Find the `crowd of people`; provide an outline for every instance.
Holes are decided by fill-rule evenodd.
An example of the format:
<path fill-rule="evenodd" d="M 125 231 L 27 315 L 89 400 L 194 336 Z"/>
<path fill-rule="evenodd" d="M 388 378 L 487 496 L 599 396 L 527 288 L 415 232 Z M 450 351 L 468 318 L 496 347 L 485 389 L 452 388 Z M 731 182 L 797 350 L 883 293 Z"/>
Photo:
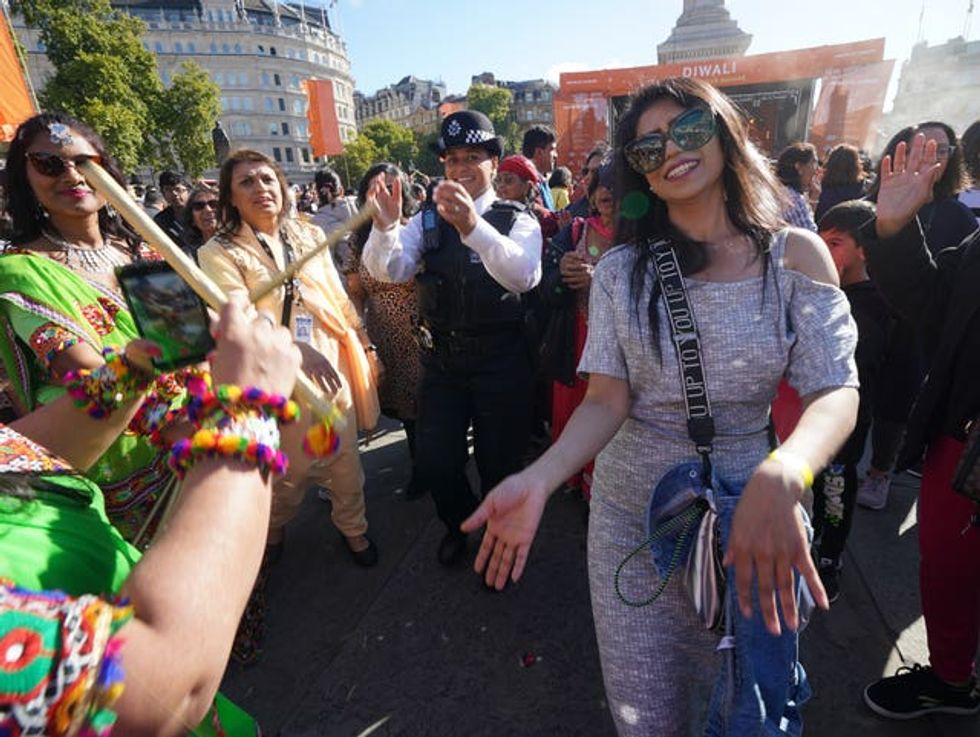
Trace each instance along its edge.
<path fill-rule="evenodd" d="M 654 83 L 633 95 L 610 142 L 597 142 L 576 174 L 558 163 L 557 134 L 542 125 L 527 130 L 520 153 L 510 155 L 485 114 L 463 109 L 444 118 L 434 148 L 444 172 L 423 182 L 392 162 L 378 162 L 347 189 L 336 171 L 323 167 L 308 186 L 290 186 L 276 162 L 256 150 L 231 151 L 212 182 L 164 171 L 153 189 L 131 190 L 154 223 L 226 294 L 207 361 L 158 371 L 159 346 L 141 339 L 117 270 L 160 258 L 84 176 L 85 165 L 96 163 L 123 187 L 127 183 L 97 133 L 69 115 L 44 112 L 19 125 L 7 156 L 5 209 L 9 227 L 0 261 L 0 346 L 4 401 L 0 466 L 0 648 L 19 685 L 0 697 L 0 725 L 12 734 L 182 733 L 255 735 L 258 725 L 217 691 L 229 655 L 247 663 L 258 658 L 263 634 L 264 580 L 285 549 L 287 525 L 312 489 L 329 502 L 331 519 L 354 566 L 377 566 L 385 544 L 370 535 L 358 438 L 384 415 L 403 423 L 409 449 L 405 498 L 431 496 L 445 531 L 434 556 L 448 568 L 471 558 L 470 535 L 483 532 L 472 564 L 490 590 L 521 579 L 549 496 L 559 488 L 579 494 L 587 514 L 588 576 L 607 702 L 619 735 L 800 735 L 811 686 L 797 657 L 798 637 L 813 604 L 826 609 L 836 600 L 856 504 L 883 509 L 893 472 L 919 467 L 920 585 L 931 661 L 868 685 L 864 701 L 885 718 L 980 713 L 974 660 L 980 635 L 980 528 L 976 503 L 953 490 L 953 475 L 978 441 L 980 345 L 979 123 L 958 137 L 947 124 L 930 120 L 896 133 L 877 163 L 848 143 L 822 153 L 808 142 L 792 143 L 770 162 L 751 140 L 745 116 L 728 97 L 700 80 L 677 78 Z M 678 505 L 692 493 L 711 510 L 720 616 L 705 627 L 700 596 L 662 567 L 647 527 L 659 504 Z M 329 418 L 289 398 L 301 371 L 335 407 Z M 366 207 L 372 219 L 322 252 L 322 239 Z M 304 263 L 273 290 L 260 289 L 301 259 Z M 873 455 L 864 480 L 858 467 L 868 441 Z M 466 474 L 471 445 L 480 489 Z"/>

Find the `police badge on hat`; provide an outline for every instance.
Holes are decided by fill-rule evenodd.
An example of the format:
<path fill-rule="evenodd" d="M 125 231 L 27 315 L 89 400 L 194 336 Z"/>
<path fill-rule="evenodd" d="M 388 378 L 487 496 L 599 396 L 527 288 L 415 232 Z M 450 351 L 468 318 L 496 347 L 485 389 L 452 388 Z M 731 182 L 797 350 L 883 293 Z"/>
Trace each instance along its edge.
<path fill-rule="evenodd" d="M 441 156 L 450 148 L 468 146 L 477 146 L 483 148 L 492 156 L 500 158 L 503 153 L 503 139 L 495 133 L 492 122 L 486 115 L 477 111 L 465 110 L 453 113 L 443 120 L 440 137 L 430 147 L 433 152 Z"/>

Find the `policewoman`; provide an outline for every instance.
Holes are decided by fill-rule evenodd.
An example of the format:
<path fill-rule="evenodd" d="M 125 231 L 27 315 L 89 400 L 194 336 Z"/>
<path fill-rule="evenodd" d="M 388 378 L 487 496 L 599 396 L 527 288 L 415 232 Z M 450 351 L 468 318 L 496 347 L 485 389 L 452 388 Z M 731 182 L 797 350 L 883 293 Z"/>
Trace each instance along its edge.
<path fill-rule="evenodd" d="M 422 349 L 423 376 L 420 384 L 417 429 L 417 470 L 421 484 L 431 490 L 439 516 L 448 528 L 437 553 L 441 564 L 451 566 L 466 556 L 466 538 L 458 526 L 478 505 L 464 471 L 468 456 L 467 430 L 472 422 L 477 466 L 482 493 L 521 467 L 530 431 L 532 369 L 529 348 L 524 334 L 525 306 L 522 296 L 540 281 L 542 238 L 537 220 L 519 203 L 498 200 L 491 185 L 504 148 L 488 117 L 475 111 L 459 111 L 446 117 L 434 148 L 444 164 L 445 180 L 436 187 L 430 205 L 401 226 L 401 191 L 397 179 L 389 191 L 383 176 L 373 180 L 366 199 L 379 206 L 361 260 L 374 278 L 401 283 L 415 277 L 419 296 L 419 342 Z"/>

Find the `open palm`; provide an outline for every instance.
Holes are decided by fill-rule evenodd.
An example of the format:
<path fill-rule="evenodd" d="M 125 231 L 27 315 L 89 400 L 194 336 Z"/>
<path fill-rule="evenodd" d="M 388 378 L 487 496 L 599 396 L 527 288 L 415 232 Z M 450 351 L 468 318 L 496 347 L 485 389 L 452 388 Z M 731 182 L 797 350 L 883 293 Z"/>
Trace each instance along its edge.
<path fill-rule="evenodd" d="M 882 160 L 877 206 L 878 233 L 881 238 L 892 235 L 914 217 L 920 208 L 931 200 L 933 187 L 941 167 L 936 157 L 936 141 L 926 143 L 924 134 L 918 133 L 907 147 L 903 141 L 897 145 L 894 158 L 887 156 Z"/>
<path fill-rule="evenodd" d="M 508 578 L 516 582 L 521 576 L 527 561 L 528 555 L 539 525 L 547 497 L 546 492 L 533 486 L 523 474 L 515 474 L 505 479 L 488 494 L 479 507 L 461 526 L 464 531 L 471 532 L 486 524 L 486 528 L 474 566 L 477 574 L 484 574 L 486 584 L 499 590 L 504 588 Z"/>

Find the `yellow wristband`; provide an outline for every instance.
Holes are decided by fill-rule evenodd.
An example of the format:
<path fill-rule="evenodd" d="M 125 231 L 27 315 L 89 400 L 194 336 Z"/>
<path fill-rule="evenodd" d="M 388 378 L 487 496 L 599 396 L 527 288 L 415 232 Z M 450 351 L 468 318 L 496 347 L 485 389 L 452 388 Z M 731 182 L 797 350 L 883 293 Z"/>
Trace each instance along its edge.
<path fill-rule="evenodd" d="M 804 488 L 808 489 L 812 487 L 814 480 L 814 474 L 812 469 L 806 460 L 800 456 L 783 450 L 775 449 L 766 458 L 779 462 L 784 466 L 798 473 L 803 481 Z"/>

